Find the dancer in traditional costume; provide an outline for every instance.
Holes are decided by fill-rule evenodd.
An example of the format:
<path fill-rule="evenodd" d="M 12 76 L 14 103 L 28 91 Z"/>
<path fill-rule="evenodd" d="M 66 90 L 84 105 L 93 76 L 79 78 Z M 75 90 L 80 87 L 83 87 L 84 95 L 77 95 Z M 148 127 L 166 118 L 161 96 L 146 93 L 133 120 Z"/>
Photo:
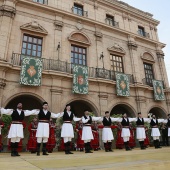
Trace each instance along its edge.
<path fill-rule="evenodd" d="M 4 123 L 0 117 L 0 153 L 3 149 L 2 136 L 2 132 L 1 131 L 3 127 L 4 129 Z"/>
<path fill-rule="evenodd" d="M 122 131 L 122 127 L 121 123 L 118 123 L 117 126 L 117 133 L 116 146 L 117 149 L 123 149 L 124 147 L 124 142 L 122 137 L 121 136 Z"/>
<path fill-rule="evenodd" d="M 99 132 L 97 122 L 93 122 L 91 128 L 92 128 L 92 132 L 94 139 L 92 139 L 90 143 L 91 147 L 94 151 L 98 151 L 99 147 Z"/>

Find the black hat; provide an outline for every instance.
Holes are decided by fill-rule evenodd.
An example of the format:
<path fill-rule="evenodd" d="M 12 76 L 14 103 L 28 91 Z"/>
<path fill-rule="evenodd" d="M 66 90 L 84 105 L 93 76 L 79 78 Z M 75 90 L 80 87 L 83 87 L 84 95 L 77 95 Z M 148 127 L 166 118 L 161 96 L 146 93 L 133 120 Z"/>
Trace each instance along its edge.
<path fill-rule="evenodd" d="M 106 111 L 105 114 L 109 113 L 109 111 Z"/>
<path fill-rule="evenodd" d="M 170 116 L 170 114 L 167 115 Z"/>
<path fill-rule="evenodd" d="M 47 102 L 43 102 L 43 105 L 47 104 L 48 106 L 48 103 Z"/>
<path fill-rule="evenodd" d="M 84 109 L 84 112 L 89 111 L 88 109 Z"/>
<path fill-rule="evenodd" d="M 138 115 L 143 113 L 139 112 Z"/>
<path fill-rule="evenodd" d="M 122 116 L 125 114 L 127 113 L 122 113 Z"/>

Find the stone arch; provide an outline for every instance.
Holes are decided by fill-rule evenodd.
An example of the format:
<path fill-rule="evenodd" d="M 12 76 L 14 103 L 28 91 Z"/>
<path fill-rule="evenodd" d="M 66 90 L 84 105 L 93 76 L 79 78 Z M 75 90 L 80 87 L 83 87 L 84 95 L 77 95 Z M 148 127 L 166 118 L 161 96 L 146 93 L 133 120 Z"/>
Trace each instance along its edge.
<path fill-rule="evenodd" d="M 136 111 L 135 110 L 130 104 L 122 102 L 118 102 L 120 103 L 117 103 L 110 108 L 110 113 L 111 115 L 116 114 L 118 114 L 127 113 L 128 117 L 136 117 Z"/>
<path fill-rule="evenodd" d="M 36 109 L 41 109 L 42 105 L 42 102 L 45 101 L 43 98 L 38 95 L 34 93 L 29 93 L 31 92 L 27 93 L 23 92 L 22 93 L 18 93 L 12 96 L 5 101 L 4 106 L 6 109 L 7 107 L 10 108 L 8 107 L 15 109 L 18 102 L 22 102 L 23 104 L 23 109 L 29 109 L 27 110 Z M 31 98 L 33 100 L 31 101 L 35 101 L 33 102 L 28 102 Z"/>
<path fill-rule="evenodd" d="M 77 117 L 81 117 L 83 115 L 84 111 L 84 109 L 88 109 L 89 111 L 94 113 L 96 116 L 98 112 L 99 114 L 98 109 L 95 104 L 91 101 L 87 99 L 83 98 L 76 98 L 71 100 L 70 100 L 66 103 L 64 104 L 63 109 L 64 109 L 66 104 L 70 104 L 72 107 L 73 112 L 74 112 Z"/>
<path fill-rule="evenodd" d="M 91 45 L 91 40 L 90 39 L 84 32 L 80 31 L 76 32 L 78 31 L 75 32 L 75 31 L 71 33 L 68 38 L 70 41 L 76 42 L 87 45 Z"/>
<path fill-rule="evenodd" d="M 148 111 L 148 115 L 150 113 L 155 114 L 157 118 L 166 118 L 167 117 L 167 113 L 165 109 L 159 106 L 155 105 L 156 106 L 152 106 Z"/>
<path fill-rule="evenodd" d="M 156 61 L 155 60 L 154 56 L 151 52 L 145 51 L 144 54 L 143 52 L 141 56 L 142 60 L 152 62 L 152 63 Z"/>

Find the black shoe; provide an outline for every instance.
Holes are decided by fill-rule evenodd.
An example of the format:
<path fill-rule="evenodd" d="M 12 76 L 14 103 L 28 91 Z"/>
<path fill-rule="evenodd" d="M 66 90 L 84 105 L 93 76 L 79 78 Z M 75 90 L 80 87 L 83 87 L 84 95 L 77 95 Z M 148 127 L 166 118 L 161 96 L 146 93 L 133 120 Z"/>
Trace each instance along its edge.
<path fill-rule="evenodd" d="M 73 153 L 69 151 L 68 150 L 68 154 L 75 154 Z"/>
<path fill-rule="evenodd" d="M 113 150 L 111 149 L 109 149 L 109 152 L 113 152 Z"/>
<path fill-rule="evenodd" d="M 11 150 L 11 155 L 12 157 L 16 156 L 14 152 L 12 151 Z"/>
<path fill-rule="evenodd" d="M 49 155 L 46 151 L 45 152 L 44 150 L 42 155 L 47 155 L 45 156 Z"/>
<path fill-rule="evenodd" d="M 40 152 L 38 150 L 37 152 L 37 156 L 40 156 Z"/>
<path fill-rule="evenodd" d="M 20 156 L 17 151 L 15 151 L 15 155 L 18 156 Z"/>
<path fill-rule="evenodd" d="M 107 149 L 105 149 L 105 152 L 109 152 L 109 150 Z"/>

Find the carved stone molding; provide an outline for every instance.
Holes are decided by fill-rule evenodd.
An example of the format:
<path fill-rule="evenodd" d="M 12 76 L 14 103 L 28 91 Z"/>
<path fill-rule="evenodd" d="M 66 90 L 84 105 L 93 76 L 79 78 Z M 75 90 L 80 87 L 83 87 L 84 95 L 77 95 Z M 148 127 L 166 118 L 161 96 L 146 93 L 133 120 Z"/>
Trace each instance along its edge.
<path fill-rule="evenodd" d="M 5 80 L 7 79 L 0 78 L 0 89 L 4 89 L 4 88 L 6 85 Z"/>
<path fill-rule="evenodd" d="M 55 89 L 51 89 L 51 91 L 50 89 L 51 93 L 58 95 L 62 94 L 63 92 L 63 90 Z"/>
<path fill-rule="evenodd" d="M 98 95 L 100 99 L 106 99 L 104 100 L 108 99 L 108 95 L 106 94 L 100 94 Z"/>
<path fill-rule="evenodd" d="M 139 97 L 135 100 L 139 103 L 145 103 L 146 102 L 146 98 L 144 97 Z"/>
<path fill-rule="evenodd" d="M 33 22 L 28 23 L 21 26 L 20 28 L 21 30 L 25 30 L 33 32 L 35 32 L 46 35 L 48 34 L 47 30 L 40 25 L 37 21 L 33 21 Z"/>
<path fill-rule="evenodd" d="M 130 41 L 128 41 L 128 47 L 133 50 L 137 51 L 138 45 L 137 46 L 136 42 Z"/>
<path fill-rule="evenodd" d="M 119 54 L 120 55 L 124 55 L 127 53 L 125 51 L 119 44 L 115 43 L 112 47 L 108 48 L 109 51 L 115 53 Z"/>
<path fill-rule="evenodd" d="M 152 62 L 155 62 L 154 56 L 149 52 L 145 51 L 147 52 L 145 52 L 141 55 L 141 59 L 144 60 L 154 63 Z"/>
<path fill-rule="evenodd" d="M 16 13 L 16 9 L 13 7 L 7 5 L 3 5 L 1 6 L 0 7 L 0 16 L 5 16 L 9 17 L 14 18 L 14 17 Z"/>
<path fill-rule="evenodd" d="M 62 21 L 56 21 L 58 20 L 54 21 L 54 25 L 56 30 L 62 31 L 63 25 L 64 25 Z"/>
<path fill-rule="evenodd" d="M 157 54 L 158 59 L 162 59 L 160 58 L 164 59 L 164 52 L 161 50 L 157 50 L 156 54 Z"/>
<path fill-rule="evenodd" d="M 76 27 L 78 30 L 82 30 L 84 27 L 81 21 L 78 21 L 76 25 Z"/>
<path fill-rule="evenodd" d="M 96 37 L 96 41 L 102 41 L 103 35 L 101 32 L 95 31 L 95 34 L 94 34 Z"/>

